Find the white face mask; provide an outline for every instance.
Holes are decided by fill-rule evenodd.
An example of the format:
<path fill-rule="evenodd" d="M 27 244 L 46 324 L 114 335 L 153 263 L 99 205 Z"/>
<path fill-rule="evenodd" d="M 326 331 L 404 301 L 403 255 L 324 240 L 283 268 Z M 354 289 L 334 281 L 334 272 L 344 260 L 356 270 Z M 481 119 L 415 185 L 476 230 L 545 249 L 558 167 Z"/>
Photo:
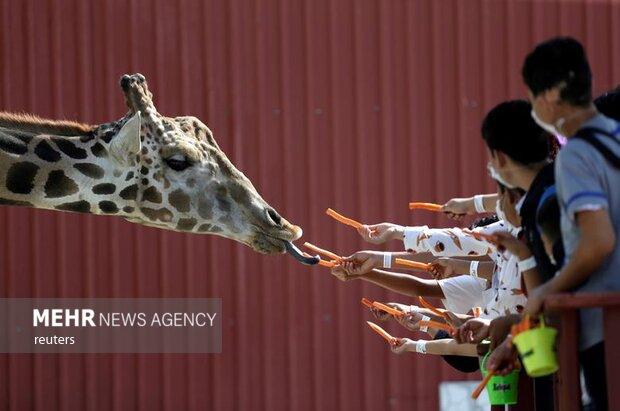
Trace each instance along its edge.
<path fill-rule="evenodd" d="M 565 121 L 566 120 L 562 118 L 557 121 L 555 125 L 550 124 L 543 121 L 538 117 L 534 109 L 531 109 L 531 116 L 537 125 L 539 126 L 550 134 L 563 136 L 559 130 Z"/>
<path fill-rule="evenodd" d="M 503 178 L 497 171 L 490 162 L 487 164 L 487 168 L 489 172 L 491 178 L 498 182 L 504 186 L 511 189 L 517 187 L 504 180 Z"/>
<path fill-rule="evenodd" d="M 518 215 L 519 213 L 520 215 L 521 209 L 522 207 L 526 197 L 524 194 L 518 201 L 515 205 L 515 209 Z"/>

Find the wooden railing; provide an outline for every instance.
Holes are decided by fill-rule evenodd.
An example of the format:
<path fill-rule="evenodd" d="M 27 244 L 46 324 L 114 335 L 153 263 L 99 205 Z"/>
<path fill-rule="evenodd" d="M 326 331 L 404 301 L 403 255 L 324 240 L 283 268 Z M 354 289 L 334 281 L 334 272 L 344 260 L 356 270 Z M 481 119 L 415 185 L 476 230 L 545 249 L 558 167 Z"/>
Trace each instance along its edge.
<path fill-rule="evenodd" d="M 603 308 L 603 315 L 608 402 L 611 410 L 620 405 L 620 293 L 614 293 L 567 293 L 551 295 L 545 301 L 545 311 L 559 317 L 559 331 L 557 343 L 559 368 L 555 394 L 557 409 L 561 411 L 577 411 L 581 409 L 581 395 L 579 375 L 578 348 L 578 308 Z"/>

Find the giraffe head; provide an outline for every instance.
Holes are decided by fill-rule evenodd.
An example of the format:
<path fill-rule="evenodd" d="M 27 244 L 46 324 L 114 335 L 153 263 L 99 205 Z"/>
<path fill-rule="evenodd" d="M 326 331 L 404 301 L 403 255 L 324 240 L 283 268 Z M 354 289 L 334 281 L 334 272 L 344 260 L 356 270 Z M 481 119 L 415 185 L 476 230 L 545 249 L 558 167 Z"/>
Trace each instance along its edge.
<path fill-rule="evenodd" d="M 262 253 L 283 253 L 288 242 L 298 239 L 302 233 L 300 228 L 291 224 L 279 215 L 259 194 L 248 178 L 236 168 L 218 146 L 210 129 L 198 119 L 190 116 L 166 117 L 157 112 L 145 79 L 141 74 L 123 76 L 120 83 L 129 112 L 122 120 L 98 126 L 94 133 L 104 141 L 108 141 L 108 157 L 123 171 L 116 173 L 122 181 L 122 189 L 115 191 L 122 202 L 131 202 L 126 208 L 125 218 L 136 223 L 184 232 L 215 234 L 241 242 Z"/>

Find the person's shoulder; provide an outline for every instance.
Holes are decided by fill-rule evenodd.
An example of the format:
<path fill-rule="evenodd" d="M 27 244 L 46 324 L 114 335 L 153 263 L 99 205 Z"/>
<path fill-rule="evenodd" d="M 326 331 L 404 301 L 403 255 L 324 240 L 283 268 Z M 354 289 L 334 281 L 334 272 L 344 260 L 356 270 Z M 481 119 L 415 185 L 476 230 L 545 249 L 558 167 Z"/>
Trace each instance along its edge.
<path fill-rule="evenodd" d="M 598 113 L 593 119 L 586 123 L 586 127 L 590 126 L 596 128 L 612 133 L 617 131 L 618 126 L 620 123 L 616 120 L 601 113 Z"/>
<path fill-rule="evenodd" d="M 582 138 L 571 137 L 558 153 L 557 160 L 560 163 L 577 159 L 583 160 L 600 159 L 602 156 L 597 148 Z M 601 114 L 597 116 L 596 121 L 590 123 L 596 127 L 607 131 L 610 133 L 617 133 L 620 125 L 618 122 Z M 601 133 L 595 133 L 596 136 L 601 140 Z M 603 144 L 607 144 L 607 139 L 602 139 Z M 612 150 L 616 149 L 614 146 Z M 595 163 L 599 163 L 597 160 Z"/>
<path fill-rule="evenodd" d="M 568 160 L 571 161 L 575 159 L 582 159 L 591 158 L 592 155 L 598 153 L 595 147 L 586 141 L 582 139 L 573 137 L 569 139 L 565 145 L 559 152 L 555 162 L 562 163 Z"/>

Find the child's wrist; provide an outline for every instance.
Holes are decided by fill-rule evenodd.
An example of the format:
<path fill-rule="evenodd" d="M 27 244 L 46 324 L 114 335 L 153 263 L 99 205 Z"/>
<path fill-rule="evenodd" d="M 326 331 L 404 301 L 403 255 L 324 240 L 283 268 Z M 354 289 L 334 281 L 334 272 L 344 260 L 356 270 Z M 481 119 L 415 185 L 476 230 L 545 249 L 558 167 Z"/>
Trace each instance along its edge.
<path fill-rule="evenodd" d="M 427 350 L 426 349 L 426 343 L 428 343 L 424 340 L 420 340 L 416 341 L 413 341 L 414 345 L 413 350 L 414 351 L 421 354 L 426 354 Z"/>
<path fill-rule="evenodd" d="M 382 261 L 379 263 L 382 268 L 388 269 L 392 267 L 392 252 L 384 252 L 382 256 Z"/>
<path fill-rule="evenodd" d="M 405 227 L 397 225 L 395 225 L 395 226 L 391 228 L 391 236 L 390 236 L 392 240 L 401 240 L 401 242 L 404 238 L 404 235 Z"/>

